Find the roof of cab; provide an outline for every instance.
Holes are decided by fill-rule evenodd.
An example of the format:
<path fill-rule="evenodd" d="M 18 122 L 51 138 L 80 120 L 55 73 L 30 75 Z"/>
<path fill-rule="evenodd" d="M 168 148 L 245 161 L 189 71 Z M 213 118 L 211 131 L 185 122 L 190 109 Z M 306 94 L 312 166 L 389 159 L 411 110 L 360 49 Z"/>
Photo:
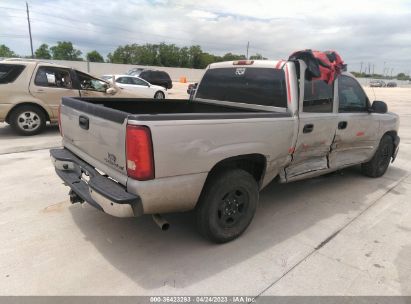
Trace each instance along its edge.
<path fill-rule="evenodd" d="M 246 67 L 268 68 L 280 68 L 288 61 L 284 60 L 238 60 L 234 61 L 229 61 L 213 63 L 209 65 L 210 70 L 211 69 L 218 68 L 225 68 Z M 244 64 L 241 63 L 244 62 Z"/>

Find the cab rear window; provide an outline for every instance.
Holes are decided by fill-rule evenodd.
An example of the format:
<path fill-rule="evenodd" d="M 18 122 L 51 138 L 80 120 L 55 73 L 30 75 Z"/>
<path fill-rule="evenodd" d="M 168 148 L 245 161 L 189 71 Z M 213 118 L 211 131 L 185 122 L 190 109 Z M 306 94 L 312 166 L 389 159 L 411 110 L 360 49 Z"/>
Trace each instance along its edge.
<path fill-rule="evenodd" d="M 14 82 L 24 69 L 25 67 L 24 65 L 4 64 L 0 64 L 0 84 L 3 84 L 10 83 Z"/>
<path fill-rule="evenodd" d="M 232 68 L 222 68 L 208 69 L 205 74 L 199 86 L 196 98 L 224 101 L 236 102 L 250 104 L 279 107 L 287 107 L 286 84 L 284 71 L 278 69 L 268 68 L 234 67 Z"/>

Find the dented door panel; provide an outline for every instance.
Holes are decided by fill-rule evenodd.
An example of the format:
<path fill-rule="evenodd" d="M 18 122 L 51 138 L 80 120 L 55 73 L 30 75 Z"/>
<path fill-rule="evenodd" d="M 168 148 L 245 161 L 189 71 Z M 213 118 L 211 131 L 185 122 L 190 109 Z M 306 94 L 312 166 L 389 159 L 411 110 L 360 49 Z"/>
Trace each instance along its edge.
<path fill-rule="evenodd" d="M 376 115 L 368 113 L 340 113 L 338 119 L 339 122 L 345 122 L 346 124 L 345 128 L 337 128 L 335 138 L 331 148 L 330 159 L 330 167 L 335 168 L 352 164 L 362 163 L 368 161 L 374 154 L 376 147 L 378 146 L 380 130 L 380 121 Z"/>
<path fill-rule="evenodd" d="M 324 114 L 320 113 L 301 113 L 300 118 L 297 143 L 292 154 L 292 162 L 285 170 L 287 179 L 297 175 L 304 174 L 313 171 L 328 169 L 328 156 L 330 151 L 330 147 L 333 142 L 335 133 L 337 126 L 337 114 L 331 113 Z M 310 128 L 306 129 L 308 125 Z"/>

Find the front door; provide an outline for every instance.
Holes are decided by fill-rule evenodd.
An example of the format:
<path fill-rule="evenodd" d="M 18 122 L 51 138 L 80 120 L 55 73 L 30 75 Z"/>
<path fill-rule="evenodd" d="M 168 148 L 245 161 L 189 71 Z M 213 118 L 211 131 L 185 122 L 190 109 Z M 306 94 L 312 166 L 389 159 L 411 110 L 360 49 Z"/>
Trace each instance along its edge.
<path fill-rule="evenodd" d="M 107 97 L 112 95 L 107 94 L 106 91 L 109 87 L 108 83 L 102 80 L 92 77 L 92 76 L 85 73 L 79 71 L 75 71 L 76 74 L 81 97 Z"/>
<path fill-rule="evenodd" d="M 334 104 L 334 90 L 333 85 L 329 85 L 322 80 L 316 80 L 308 81 L 306 80 L 304 84 L 304 95 L 302 103 L 299 108 L 299 125 L 297 141 L 292 154 L 292 161 L 285 171 L 287 179 L 291 179 L 300 175 L 309 173 L 315 171 L 319 171 L 328 169 L 328 158 L 331 145 L 333 141 L 337 124 L 336 118 L 337 114 L 333 112 Z"/>
<path fill-rule="evenodd" d="M 345 75 L 340 75 L 337 80 L 339 104 L 338 109 L 338 125 L 330 156 L 330 168 L 336 168 L 361 163 L 369 160 L 373 155 L 375 150 L 379 143 L 378 139 L 379 129 L 379 120 L 377 114 L 373 114 L 368 111 L 370 104 L 366 95 L 359 83 L 352 77 Z"/>
<path fill-rule="evenodd" d="M 35 75 L 30 84 L 30 93 L 36 98 L 42 101 L 52 112 L 54 117 L 58 117 L 58 109 L 63 96 L 78 97 L 79 95 L 79 90 L 75 89 L 73 85 L 72 75 L 70 69 L 58 67 L 38 65 Z"/>

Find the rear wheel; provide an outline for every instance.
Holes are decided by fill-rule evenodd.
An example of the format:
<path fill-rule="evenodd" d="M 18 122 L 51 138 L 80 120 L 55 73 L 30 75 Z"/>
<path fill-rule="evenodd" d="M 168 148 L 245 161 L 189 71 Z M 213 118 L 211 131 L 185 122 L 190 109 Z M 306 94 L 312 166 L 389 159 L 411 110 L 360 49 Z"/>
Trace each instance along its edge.
<path fill-rule="evenodd" d="M 381 140 L 379 145 L 373 157 L 369 162 L 362 164 L 362 173 L 367 176 L 372 177 L 380 177 L 385 174 L 386 170 L 387 170 L 393 154 L 394 146 L 392 138 L 388 135 L 384 135 Z"/>
<path fill-rule="evenodd" d="M 165 94 L 163 92 L 159 91 L 157 91 L 154 96 L 154 99 L 165 99 Z"/>
<path fill-rule="evenodd" d="M 24 105 L 14 109 L 10 115 L 9 121 L 11 126 L 15 131 L 21 135 L 27 136 L 34 135 L 38 134 L 42 132 L 46 126 L 46 117 L 43 110 L 37 106 L 29 105 Z"/>
<path fill-rule="evenodd" d="M 259 197 L 258 185 L 253 176 L 243 170 L 236 169 L 225 172 L 222 172 L 217 174 L 207 183 L 196 208 L 196 219 L 198 230 L 203 236 L 216 243 L 224 243 L 233 240 L 242 234 L 249 225 L 255 213 Z"/>

